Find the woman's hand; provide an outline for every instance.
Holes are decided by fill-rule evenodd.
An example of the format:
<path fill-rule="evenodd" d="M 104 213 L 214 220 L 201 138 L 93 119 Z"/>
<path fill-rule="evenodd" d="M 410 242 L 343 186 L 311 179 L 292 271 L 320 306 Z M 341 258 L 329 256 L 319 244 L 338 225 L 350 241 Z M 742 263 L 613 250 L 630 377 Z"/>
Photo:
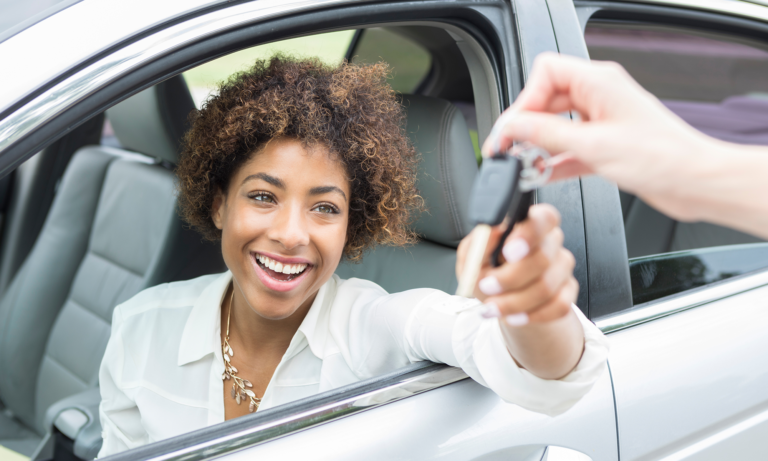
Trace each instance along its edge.
<path fill-rule="evenodd" d="M 519 364 L 537 376 L 548 379 L 556 379 L 565 375 L 577 365 L 583 351 L 584 339 L 583 329 L 572 308 L 577 296 L 579 287 L 573 275 L 575 261 L 573 255 L 563 247 L 563 233 L 559 226 L 560 216 L 555 208 L 544 203 L 530 207 L 528 219 L 517 224 L 505 242 L 502 252 L 505 260 L 499 267 L 489 265 L 489 259 L 501 236 L 503 229 L 493 228 L 474 296 L 484 302 L 484 317 L 498 317 L 510 352 Z M 472 236 L 471 233 L 460 243 L 457 254 L 457 274 L 461 273 Z"/>

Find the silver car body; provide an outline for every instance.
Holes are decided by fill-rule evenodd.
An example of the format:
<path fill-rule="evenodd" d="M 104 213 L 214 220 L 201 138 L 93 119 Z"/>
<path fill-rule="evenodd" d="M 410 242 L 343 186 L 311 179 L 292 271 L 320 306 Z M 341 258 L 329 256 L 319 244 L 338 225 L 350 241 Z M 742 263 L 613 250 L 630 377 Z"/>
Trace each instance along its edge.
<path fill-rule="evenodd" d="M 674 460 L 768 458 L 768 271 L 730 280 L 594 319 L 611 340 L 610 370 L 580 403 L 563 415 L 552 418 L 521 409 L 504 401 L 454 368 L 429 366 L 382 382 L 379 386 L 349 391 L 338 398 L 305 405 L 279 418 L 206 436 L 195 433 L 178 443 L 163 446 L 147 457 L 158 459 L 203 459 L 222 456 L 232 459 L 394 459 L 561 459 L 629 460 L 662 459 Z M 4 155 L 12 146 L 107 85 L 191 43 L 220 32 L 281 17 L 359 3 L 346 0 L 264 0 L 237 3 L 203 0 L 165 1 L 83 0 L 32 26 L 0 44 L 0 60 L 7 71 L 0 74 L 0 160 L 7 171 L 21 163 L 25 157 Z M 551 51 L 587 56 L 581 28 L 595 6 L 567 0 L 512 0 L 514 15 L 494 31 L 514 50 L 512 42 L 519 42 L 521 67 L 525 76 L 538 52 Z M 702 11 L 768 23 L 768 7 L 755 3 L 721 0 L 662 0 L 637 3 Z M 492 2 L 477 2 L 476 9 L 493 8 Z M 567 447 L 577 452 L 566 453 L 547 446 Z M 551 21 L 552 28 L 540 28 L 542 20 Z M 119 98 L 140 89 L 140 83 Z"/>

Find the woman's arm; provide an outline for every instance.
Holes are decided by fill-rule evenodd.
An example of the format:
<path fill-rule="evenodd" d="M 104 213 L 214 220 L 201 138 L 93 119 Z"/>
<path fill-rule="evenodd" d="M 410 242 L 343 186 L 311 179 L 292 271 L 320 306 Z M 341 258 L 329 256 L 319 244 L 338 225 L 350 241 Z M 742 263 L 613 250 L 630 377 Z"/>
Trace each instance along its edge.
<path fill-rule="evenodd" d="M 506 260 L 498 268 L 486 263 L 481 270 L 480 280 L 475 290 L 476 297 L 485 303 L 484 317 L 497 317 L 502 331 L 506 348 L 518 364 L 540 378 L 557 379 L 564 377 L 578 364 L 584 349 L 584 329 L 572 306 L 578 294 L 578 284 L 573 276 L 574 258 L 563 246 L 563 233 L 559 227 L 560 217 L 556 209 L 549 205 L 534 205 L 530 210 L 528 219 L 518 224 L 507 239 L 502 253 Z M 461 273 L 472 233 L 458 246 L 457 273 Z M 501 235 L 502 229 L 493 229 L 484 261 L 488 261 L 491 252 Z"/>

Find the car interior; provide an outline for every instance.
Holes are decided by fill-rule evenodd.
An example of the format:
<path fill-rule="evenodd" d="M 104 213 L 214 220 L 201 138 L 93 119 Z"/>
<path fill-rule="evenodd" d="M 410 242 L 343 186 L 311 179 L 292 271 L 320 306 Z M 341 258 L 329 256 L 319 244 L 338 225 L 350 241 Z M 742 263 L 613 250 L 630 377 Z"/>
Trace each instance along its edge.
<path fill-rule="evenodd" d="M 94 459 L 100 447 L 98 370 L 109 335 L 113 308 L 149 286 L 225 271 L 218 245 L 207 242 L 182 222 L 177 213 L 173 171 L 182 137 L 195 102 L 182 74 L 145 90 L 117 104 L 35 155 L 0 183 L 0 204 L 3 210 L 0 267 L 0 447 L 33 459 L 45 459 L 65 448 L 81 459 Z M 418 183 L 429 211 L 419 218 L 414 229 L 422 235 L 420 243 L 405 249 L 380 248 L 368 254 L 362 264 L 342 263 L 337 272 L 342 278 L 365 277 L 392 291 L 426 286 L 455 292 L 455 248 L 470 229 L 466 217 L 468 194 L 478 167 L 478 132 L 470 72 L 454 39 L 441 29 L 419 25 L 364 29 L 355 35 L 346 54 L 352 63 L 387 60 L 393 70 L 392 85 L 400 92 L 407 115 L 407 131 L 422 156 Z"/>

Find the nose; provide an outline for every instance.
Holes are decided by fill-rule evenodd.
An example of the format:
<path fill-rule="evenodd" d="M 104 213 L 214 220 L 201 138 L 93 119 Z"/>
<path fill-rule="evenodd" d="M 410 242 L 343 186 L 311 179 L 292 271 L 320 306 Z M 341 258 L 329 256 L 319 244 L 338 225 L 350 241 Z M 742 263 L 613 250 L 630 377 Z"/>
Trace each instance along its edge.
<path fill-rule="evenodd" d="M 266 235 L 272 240 L 278 242 L 287 250 L 291 250 L 309 244 L 309 231 L 306 217 L 301 207 L 297 205 L 285 204 L 278 211 Z"/>

